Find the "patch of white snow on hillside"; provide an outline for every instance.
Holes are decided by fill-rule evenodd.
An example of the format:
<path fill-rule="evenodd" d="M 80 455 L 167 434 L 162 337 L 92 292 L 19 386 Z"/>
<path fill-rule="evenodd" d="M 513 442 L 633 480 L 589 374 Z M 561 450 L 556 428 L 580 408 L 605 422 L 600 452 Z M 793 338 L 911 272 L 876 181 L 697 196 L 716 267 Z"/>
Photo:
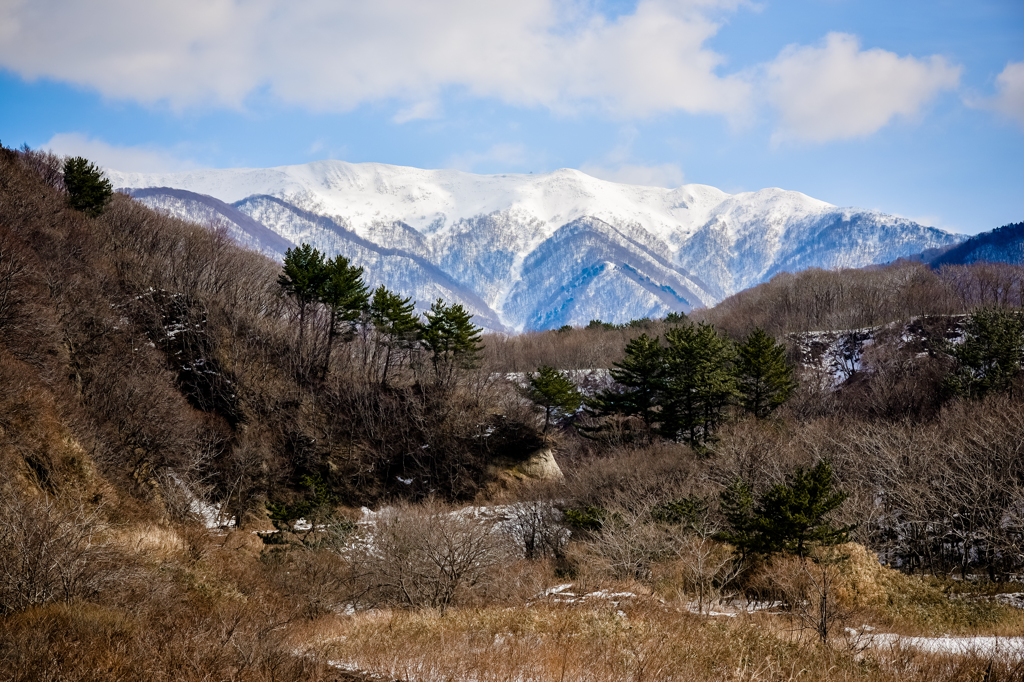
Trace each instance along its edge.
<path fill-rule="evenodd" d="M 913 648 L 932 653 L 968 655 L 975 655 L 983 657 L 1006 656 L 1017 658 L 1024 658 L 1024 637 L 967 636 L 959 637 L 952 636 L 930 637 L 910 637 L 893 634 L 872 635 L 874 646 Z"/>
<path fill-rule="evenodd" d="M 534 241 L 544 240 L 560 226 L 581 217 L 593 217 L 615 225 L 637 225 L 669 244 L 705 223 L 717 207 L 732 196 L 708 185 L 685 185 L 675 189 L 620 184 L 595 178 L 576 170 L 562 169 L 545 174 L 478 175 L 451 170 L 430 170 L 374 163 L 355 164 L 333 160 L 264 169 L 213 169 L 161 174 L 125 173 L 110 169 L 105 172 L 118 188 L 171 187 L 210 195 L 229 204 L 262 193 L 295 202 L 303 208 L 321 213 L 350 216 L 353 229 L 360 231 L 375 220 L 399 220 L 425 234 L 433 230 L 444 232 L 459 221 L 497 212 L 518 211 L 536 218 L 545 225 L 540 234 L 534 235 Z M 797 206 L 805 198 L 811 210 L 824 203 L 796 193 L 785 193 L 795 195 L 787 200 Z M 772 200 L 753 195 L 759 211 Z"/>

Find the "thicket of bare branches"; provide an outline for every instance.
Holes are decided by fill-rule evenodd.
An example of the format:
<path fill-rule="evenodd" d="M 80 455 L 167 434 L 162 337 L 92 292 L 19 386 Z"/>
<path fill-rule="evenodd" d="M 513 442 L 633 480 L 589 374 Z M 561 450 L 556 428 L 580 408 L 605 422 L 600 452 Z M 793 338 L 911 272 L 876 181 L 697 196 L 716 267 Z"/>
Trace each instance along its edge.
<path fill-rule="evenodd" d="M 887 266 L 869 269 L 827 270 L 811 269 L 797 273 L 781 273 L 765 283 L 731 296 L 711 309 L 699 312 L 698 317 L 710 321 L 734 338 L 740 338 L 759 326 L 775 336 L 813 330 L 850 330 L 928 315 L 948 315 L 968 312 L 984 306 L 1021 307 L 1024 267 L 999 263 L 978 263 L 966 266 L 944 266 L 936 272 L 924 264 L 900 261 Z"/>
<path fill-rule="evenodd" d="M 437 609 L 442 612 L 455 605 L 466 602 L 495 590 L 495 567 L 514 559 L 511 544 L 492 520 L 478 518 L 469 510 L 455 510 L 434 502 L 426 502 L 415 505 L 404 503 L 381 510 L 355 542 L 354 548 L 346 552 L 363 587 L 360 597 L 362 601 L 377 605 L 384 604 Z"/>
<path fill-rule="evenodd" d="M 80 504 L 66 509 L 52 497 L 26 498 L 9 489 L 0 491 L 0 613 L 9 614 L 35 606 L 57 601 L 67 603 L 92 597 L 106 587 L 124 581 L 126 572 L 125 562 L 104 536 L 107 531 L 101 511 Z"/>

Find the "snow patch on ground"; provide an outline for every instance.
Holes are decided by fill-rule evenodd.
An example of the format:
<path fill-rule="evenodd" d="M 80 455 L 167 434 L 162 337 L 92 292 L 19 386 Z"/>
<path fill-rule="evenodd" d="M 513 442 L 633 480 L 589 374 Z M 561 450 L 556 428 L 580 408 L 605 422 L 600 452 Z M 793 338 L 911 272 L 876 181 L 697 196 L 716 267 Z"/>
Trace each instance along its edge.
<path fill-rule="evenodd" d="M 932 637 L 912 637 L 885 633 L 870 636 L 874 647 L 905 648 L 913 648 L 932 653 L 974 655 L 984 657 L 1009 656 L 1015 658 L 1024 658 L 1024 637 L 965 636 L 961 637 L 950 636 Z"/>

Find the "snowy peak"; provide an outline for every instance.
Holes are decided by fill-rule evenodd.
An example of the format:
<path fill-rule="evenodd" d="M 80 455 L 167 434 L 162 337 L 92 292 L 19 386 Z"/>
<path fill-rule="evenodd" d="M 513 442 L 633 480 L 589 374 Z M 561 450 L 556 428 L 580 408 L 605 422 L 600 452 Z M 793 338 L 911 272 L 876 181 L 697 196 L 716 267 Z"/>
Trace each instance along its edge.
<path fill-rule="evenodd" d="M 281 245 L 308 242 L 329 254 L 343 253 L 365 268 L 368 280 L 414 296 L 423 308 L 438 296 L 460 300 L 492 328 L 527 329 L 586 323 L 595 318 L 615 322 L 706 306 L 785 270 L 813 267 L 859 267 L 961 242 L 962 237 L 875 212 L 839 208 L 797 192 L 772 188 L 732 195 L 707 185 L 691 184 L 672 189 L 619 184 L 594 178 L 574 169 L 562 169 L 545 174 L 478 175 L 451 170 L 429 170 L 373 163 L 354 164 L 334 160 L 267 169 L 218 169 L 169 174 L 108 173 L 115 187 L 146 191 L 137 195 L 147 204 L 187 218 L 228 222 L 236 239 L 280 259 Z"/>
<path fill-rule="evenodd" d="M 478 175 L 451 170 L 428 170 L 372 163 L 354 164 L 341 161 L 321 161 L 308 164 L 267 169 L 220 169 L 167 174 L 107 173 L 115 186 L 136 188 L 165 186 L 206 194 L 230 204 L 254 195 L 270 195 L 329 214 L 344 216 L 356 232 L 381 219 L 399 220 L 423 233 L 435 233 L 460 221 L 504 211 L 525 213 L 550 226 L 548 236 L 559 226 L 586 215 L 612 222 L 635 222 L 663 239 L 680 230 L 691 231 L 707 220 L 712 210 L 731 195 L 705 185 L 687 185 L 674 189 L 625 185 L 593 178 L 577 170 L 561 169 L 544 175 L 526 174 Z"/>

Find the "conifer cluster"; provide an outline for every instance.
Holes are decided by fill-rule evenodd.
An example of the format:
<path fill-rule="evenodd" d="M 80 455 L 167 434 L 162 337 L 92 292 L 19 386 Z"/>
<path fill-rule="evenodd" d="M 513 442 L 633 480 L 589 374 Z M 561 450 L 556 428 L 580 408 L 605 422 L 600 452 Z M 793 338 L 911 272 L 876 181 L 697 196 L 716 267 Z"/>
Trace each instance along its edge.
<path fill-rule="evenodd" d="M 322 377 L 328 373 L 332 351 L 337 340 L 351 340 L 359 327 L 376 333 L 373 350 L 375 362 L 369 363 L 375 383 L 385 386 L 396 364 L 407 360 L 413 351 L 421 349 L 429 353 L 436 386 L 449 388 L 460 369 L 473 368 L 481 351 L 481 329 L 472 324 L 472 315 L 460 304 L 446 304 L 441 298 L 433 303 L 421 323 L 415 311 L 415 302 L 380 285 L 371 295 L 362 279 L 363 269 L 352 265 L 346 257 L 339 255 L 330 260 L 308 243 L 286 251 L 278 285 L 295 303 L 299 327 L 298 350 L 301 357 L 308 344 L 305 339 L 308 320 L 314 307 L 321 306 L 327 315 L 325 339 L 315 339 L 316 347 L 309 353 L 315 360 L 315 373 Z"/>
<path fill-rule="evenodd" d="M 796 386 L 792 368 L 786 361 L 784 347 L 760 329 L 755 329 L 742 343 L 734 344 L 720 335 L 712 324 L 692 324 L 671 328 L 665 335 L 665 345 L 645 334 L 630 341 L 625 350 L 625 359 L 610 370 L 614 385 L 587 402 L 590 415 L 600 420 L 614 416 L 642 419 L 648 433 L 686 443 L 699 451 L 705 451 L 714 440 L 714 434 L 729 417 L 729 408 L 735 405 L 759 419 L 765 419 L 789 398 Z"/>

